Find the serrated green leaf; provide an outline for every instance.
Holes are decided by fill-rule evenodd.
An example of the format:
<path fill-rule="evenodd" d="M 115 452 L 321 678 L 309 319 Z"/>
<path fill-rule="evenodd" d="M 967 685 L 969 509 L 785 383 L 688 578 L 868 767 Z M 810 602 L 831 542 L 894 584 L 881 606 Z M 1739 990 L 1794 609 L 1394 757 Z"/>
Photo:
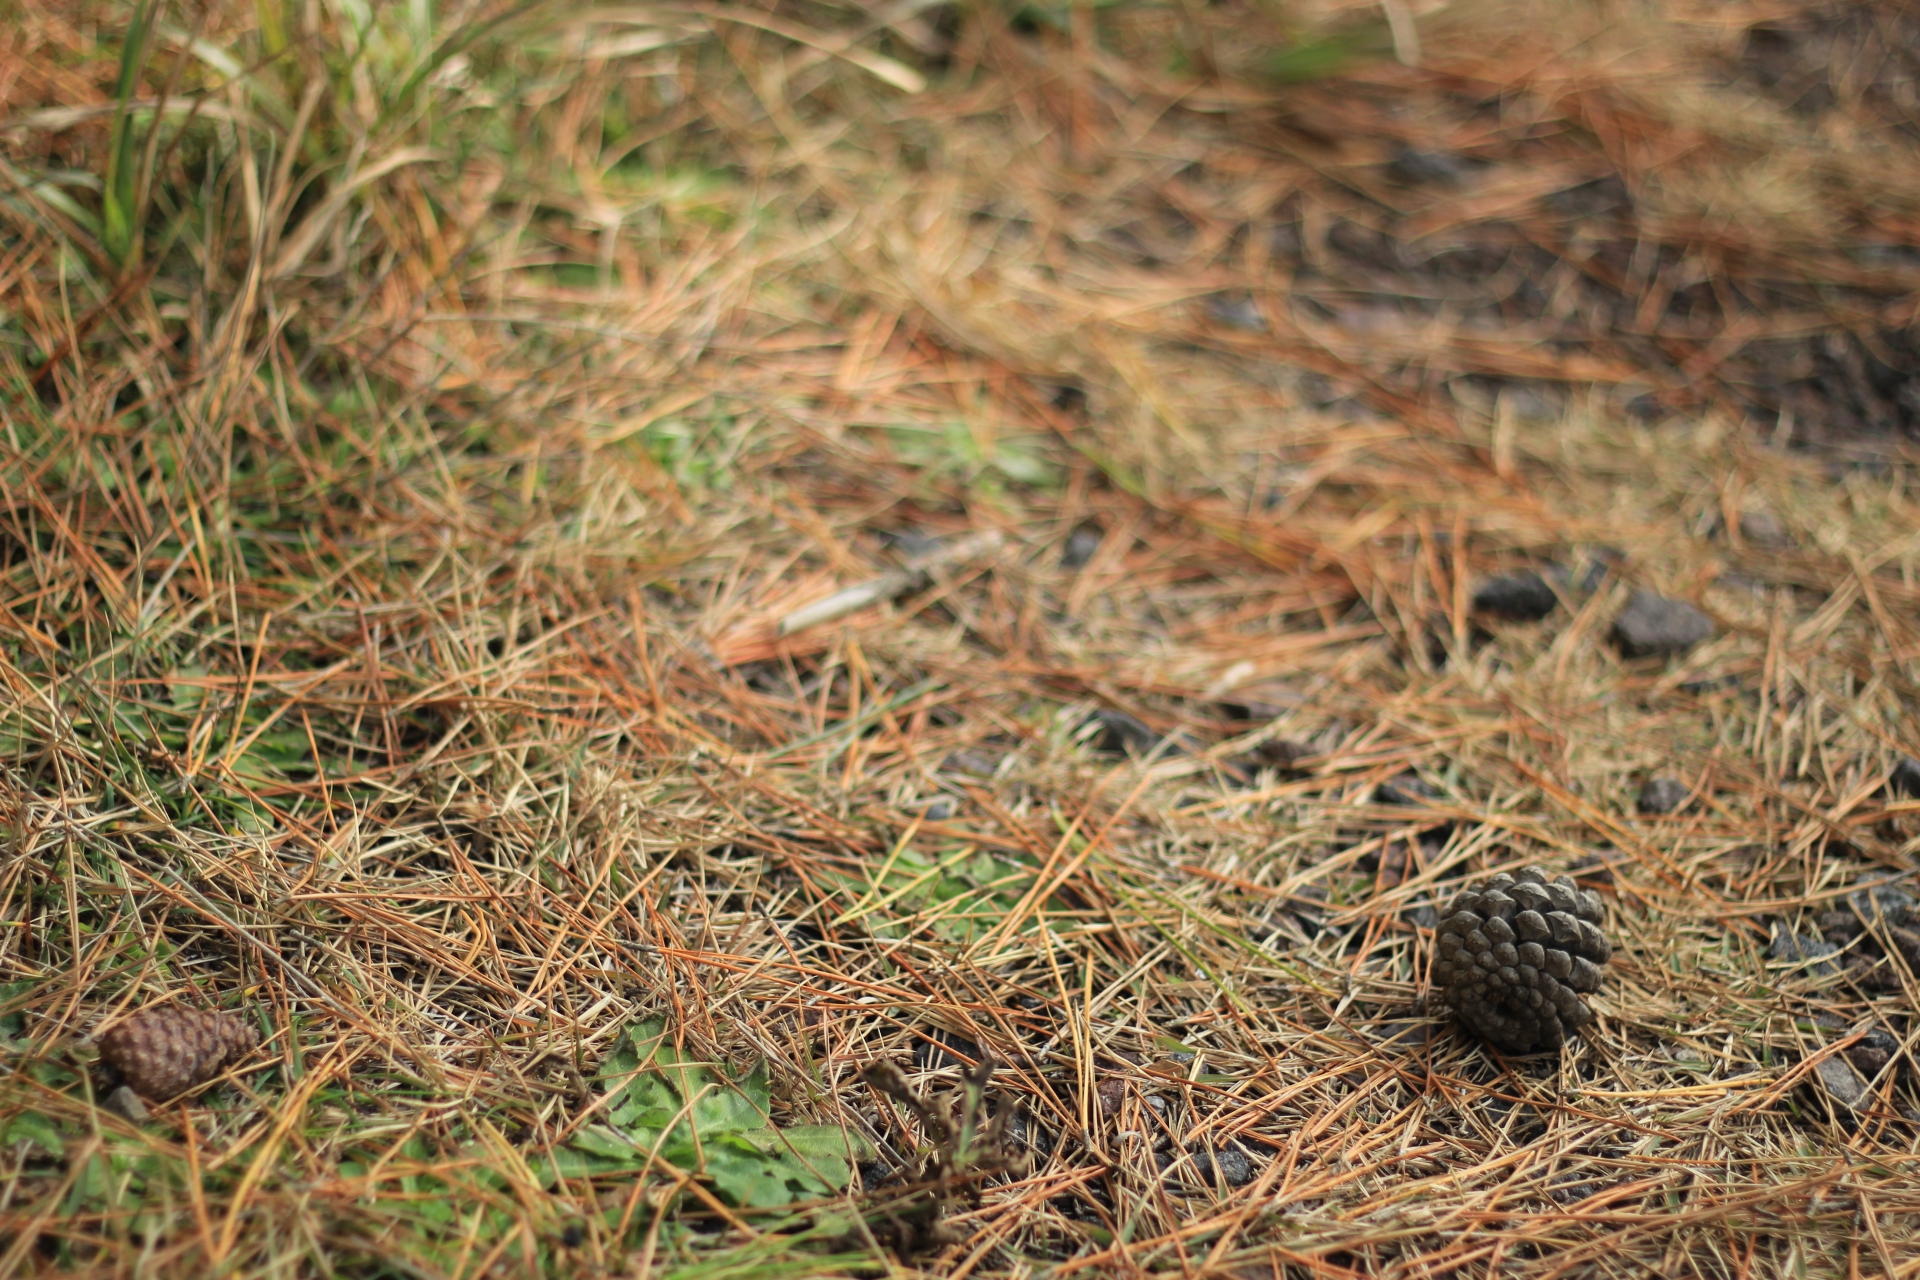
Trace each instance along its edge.
<path fill-rule="evenodd" d="M 31 1141 L 55 1157 L 65 1156 L 65 1144 L 57 1128 L 49 1118 L 34 1112 L 23 1112 L 12 1119 L 6 1129 L 6 1146 L 23 1141 Z"/>

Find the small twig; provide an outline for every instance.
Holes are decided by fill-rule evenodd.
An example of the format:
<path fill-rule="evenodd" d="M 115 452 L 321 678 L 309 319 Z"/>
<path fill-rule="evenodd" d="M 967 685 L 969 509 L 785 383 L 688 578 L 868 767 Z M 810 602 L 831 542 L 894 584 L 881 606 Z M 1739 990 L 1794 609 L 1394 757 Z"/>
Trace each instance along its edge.
<path fill-rule="evenodd" d="M 1004 536 L 996 529 L 960 539 L 928 555 L 909 562 L 907 566 L 841 591 L 786 615 L 777 625 L 776 634 L 783 638 L 926 587 L 946 568 L 985 557 L 1004 545 Z"/>

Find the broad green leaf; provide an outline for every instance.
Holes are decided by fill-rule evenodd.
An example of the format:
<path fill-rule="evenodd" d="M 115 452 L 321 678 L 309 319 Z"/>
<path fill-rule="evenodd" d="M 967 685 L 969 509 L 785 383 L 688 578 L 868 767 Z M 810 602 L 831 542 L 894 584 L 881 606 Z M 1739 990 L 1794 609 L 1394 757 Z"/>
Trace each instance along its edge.
<path fill-rule="evenodd" d="M 872 1144 L 862 1135 L 836 1126 L 822 1125 L 798 1125 L 777 1130 L 795 1150 L 809 1160 L 837 1157 L 841 1159 L 868 1160 L 874 1159 L 877 1153 Z"/>
<path fill-rule="evenodd" d="M 639 1143 L 637 1136 L 631 1136 L 606 1126 L 592 1125 L 584 1128 L 574 1135 L 571 1143 L 573 1147 L 588 1154 L 610 1157 L 625 1158 L 634 1156 L 643 1144 Z"/>
<path fill-rule="evenodd" d="M 709 1150 L 707 1170 L 716 1190 L 722 1198 L 738 1206 L 749 1207 L 779 1207 L 801 1197 L 794 1194 L 787 1171 L 777 1161 L 771 1161 L 754 1151 L 742 1152 L 729 1149 Z"/>

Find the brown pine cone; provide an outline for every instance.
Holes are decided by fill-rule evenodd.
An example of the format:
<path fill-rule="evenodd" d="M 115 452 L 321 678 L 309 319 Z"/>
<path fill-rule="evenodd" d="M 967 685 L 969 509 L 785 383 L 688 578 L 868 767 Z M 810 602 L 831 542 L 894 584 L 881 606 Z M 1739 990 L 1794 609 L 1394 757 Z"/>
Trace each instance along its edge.
<path fill-rule="evenodd" d="M 101 1058 L 134 1092 L 157 1101 L 171 1098 L 220 1075 L 229 1065 L 248 1054 L 258 1043 L 258 1031 L 235 1015 L 169 1007 L 140 1011 L 115 1024 L 98 1038 Z"/>
<path fill-rule="evenodd" d="M 1579 996 L 1597 991 L 1612 947 L 1599 926 L 1604 914 L 1598 895 L 1578 889 L 1568 876 L 1551 879 L 1540 869 L 1529 867 L 1517 877 L 1502 873 L 1461 893 L 1448 906 L 1438 927 L 1434 980 L 1461 1020 L 1502 1052 L 1525 1053 L 1559 1048 L 1569 1031 L 1592 1020 L 1593 1013 Z"/>

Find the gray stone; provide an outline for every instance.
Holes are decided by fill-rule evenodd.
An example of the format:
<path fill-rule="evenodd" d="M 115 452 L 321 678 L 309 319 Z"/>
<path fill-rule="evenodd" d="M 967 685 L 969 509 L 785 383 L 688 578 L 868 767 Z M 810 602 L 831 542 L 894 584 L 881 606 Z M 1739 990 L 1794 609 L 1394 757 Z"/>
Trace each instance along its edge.
<path fill-rule="evenodd" d="M 1630 658 L 1671 655 L 1684 652 L 1713 634 L 1714 624 L 1708 616 L 1692 605 L 1645 590 L 1637 590 L 1614 622 L 1614 640 L 1623 654 Z"/>
<path fill-rule="evenodd" d="M 1910 756 L 1902 756 L 1892 770 L 1888 780 L 1888 790 L 1896 795 L 1911 797 L 1920 796 L 1920 761 Z"/>
<path fill-rule="evenodd" d="M 1739 526 L 1743 541 L 1753 546 L 1766 549 L 1778 549 L 1791 545 L 1791 538 L 1784 524 L 1772 514 L 1764 511 L 1749 511 L 1740 516 Z"/>
<path fill-rule="evenodd" d="M 1647 814 L 1666 814 L 1674 812 L 1686 801 L 1690 793 L 1686 784 L 1678 779 L 1670 777 L 1655 777 L 1648 780 L 1639 791 L 1636 803 L 1640 812 Z"/>
<path fill-rule="evenodd" d="M 1866 1085 L 1846 1058 L 1836 1055 L 1822 1060 L 1816 1068 L 1820 1081 L 1830 1096 L 1849 1110 L 1858 1111 L 1867 1109 L 1868 1095 Z"/>
<path fill-rule="evenodd" d="M 134 1124 L 144 1124 L 149 1118 L 148 1110 L 143 1101 L 132 1089 L 125 1085 L 120 1085 L 111 1091 L 104 1101 L 104 1107 Z"/>
<path fill-rule="evenodd" d="M 1838 966 L 1830 957 L 1837 955 L 1842 948 L 1823 939 L 1797 934 L 1780 925 L 1769 948 L 1768 958 L 1775 962 L 1805 965 L 1807 973 L 1816 976 L 1826 976 L 1838 972 Z"/>
<path fill-rule="evenodd" d="M 1908 924 L 1915 912 L 1916 901 L 1912 895 L 1895 885 L 1878 885 L 1870 888 L 1856 891 L 1848 896 L 1848 904 L 1862 921 L 1872 924 L 1883 923 L 1898 926 Z"/>

